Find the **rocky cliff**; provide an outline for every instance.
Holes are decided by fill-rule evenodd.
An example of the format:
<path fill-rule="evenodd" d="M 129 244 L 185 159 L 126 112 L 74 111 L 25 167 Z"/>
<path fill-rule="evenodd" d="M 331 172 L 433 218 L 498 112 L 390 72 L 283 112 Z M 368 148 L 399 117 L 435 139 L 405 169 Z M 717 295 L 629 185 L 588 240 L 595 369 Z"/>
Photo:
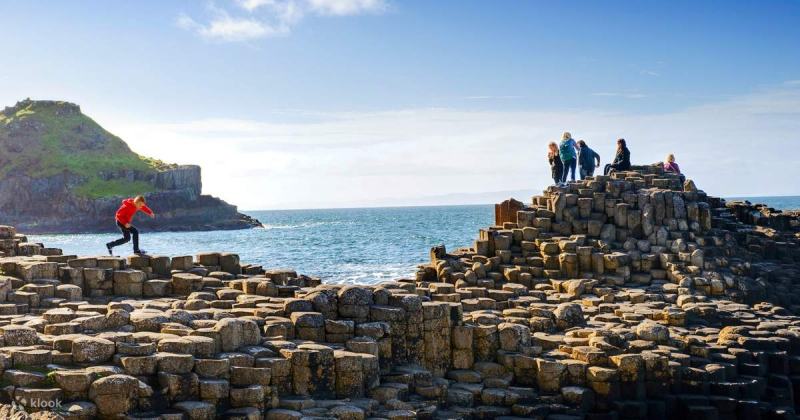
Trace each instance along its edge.
<path fill-rule="evenodd" d="M 82 113 L 78 105 L 56 101 L 34 101 L 27 99 L 0 112 L 0 221 L 17 225 L 29 232 L 39 233 L 52 232 L 67 233 L 115 230 L 113 216 L 122 198 L 141 194 L 147 197 L 158 217 L 154 219 L 139 217 L 136 223 L 150 230 L 200 230 L 248 228 L 259 225 L 258 221 L 238 212 L 236 207 L 220 199 L 202 194 L 201 171 L 199 166 L 169 164 L 137 155 L 119 138 L 108 132 Z"/>

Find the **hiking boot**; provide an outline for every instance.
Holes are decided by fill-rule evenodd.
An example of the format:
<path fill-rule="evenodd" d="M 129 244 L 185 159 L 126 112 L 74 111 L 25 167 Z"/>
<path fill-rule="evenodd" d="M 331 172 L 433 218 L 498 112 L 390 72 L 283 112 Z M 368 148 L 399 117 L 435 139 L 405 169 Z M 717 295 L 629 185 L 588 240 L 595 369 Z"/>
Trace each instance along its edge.
<path fill-rule="evenodd" d="M 110 256 L 114 256 L 113 255 L 112 247 L 110 245 L 106 244 L 106 247 L 108 251 L 108 253 Z"/>
<path fill-rule="evenodd" d="M 134 253 L 136 255 L 138 255 L 142 256 L 147 255 L 147 252 L 144 250 L 135 250 Z"/>

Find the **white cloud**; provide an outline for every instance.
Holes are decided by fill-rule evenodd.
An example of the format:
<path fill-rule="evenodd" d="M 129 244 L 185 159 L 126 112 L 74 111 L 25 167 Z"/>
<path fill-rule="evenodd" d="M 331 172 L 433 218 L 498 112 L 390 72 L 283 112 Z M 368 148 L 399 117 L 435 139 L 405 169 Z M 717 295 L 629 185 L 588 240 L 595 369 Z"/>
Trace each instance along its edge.
<path fill-rule="evenodd" d="M 627 138 L 636 164 L 659 162 L 666 153 L 675 153 L 683 170 L 709 193 L 726 196 L 757 195 L 800 195 L 800 191 L 789 172 L 800 165 L 797 134 L 800 130 L 800 88 L 784 85 L 778 88 L 674 112 L 642 115 L 591 111 L 471 111 L 448 109 L 418 109 L 355 113 L 298 113 L 299 118 L 265 120 L 217 119 L 182 122 L 117 122 L 99 118 L 99 122 L 128 142 L 135 151 L 169 161 L 202 165 L 204 190 L 247 209 L 349 206 L 408 203 L 411 198 L 454 193 L 541 189 L 549 182 L 549 169 L 544 157 L 546 144 L 566 130 L 587 141 L 607 163 L 612 158 L 615 138 Z"/>
<path fill-rule="evenodd" d="M 293 26 L 299 23 L 306 15 L 329 16 L 349 16 L 370 13 L 382 13 L 389 9 L 386 0 L 233 0 L 238 10 L 220 7 L 211 2 L 207 8 L 210 16 L 208 23 L 201 23 L 186 14 L 180 14 L 176 21 L 177 27 L 197 33 L 205 38 L 229 42 L 245 41 L 288 34 Z"/>
<path fill-rule="evenodd" d="M 641 69 L 640 74 L 650 76 L 656 77 L 660 76 L 660 73 L 655 71 L 649 70 L 642 70 Z"/>
<path fill-rule="evenodd" d="M 380 13 L 386 11 L 388 6 L 384 0 L 308 0 L 309 7 L 311 11 L 325 15 L 331 15 L 342 16 L 359 14 L 364 13 Z"/>
<path fill-rule="evenodd" d="M 232 17 L 227 11 L 212 7 L 211 10 L 214 16 L 207 24 L 202 24 L 185 14 L 179 15 L 176 22 L 177 26 L 183 29 L 195 32 L 205 38 L 229 42 L 244 41 L 261 38 L 269 36 L 276 36 L 288 33 L 289 29 L 287 25 L 283 24 L 272 25 L 260 20 L 248 17 Z"/>
<path fill-rule="evenodd" d="M 273 5 L 275 2 L 275 0 L 236 0 L 239 6 L 247 10 L 252 11 L 261 7 L 266 6 Z"/>

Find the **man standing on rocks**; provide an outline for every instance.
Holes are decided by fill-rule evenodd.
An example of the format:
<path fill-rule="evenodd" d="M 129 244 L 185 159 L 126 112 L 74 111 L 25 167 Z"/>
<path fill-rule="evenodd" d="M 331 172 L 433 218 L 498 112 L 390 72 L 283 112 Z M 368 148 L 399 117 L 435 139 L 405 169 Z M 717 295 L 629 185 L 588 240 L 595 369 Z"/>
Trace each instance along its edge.
<path fill-rule="evenodd" d="M 154 219 L 155 213 L 146 205 L 144 197 L 140 195 L 134 198 L 130 198 L 123 200 L 121 205 L 116 214 L 116 223 L 123 235 L 123 237 L 112 242 L 106 244 L 110 256 L 113 255 L 112 248 L 119 245 L 126 243 L 133 238 L 133 248 L 134 254 L 141 255 L 146 253 L 139 249 L 139 245 L 138 230 L 132 224 L 133 218 L 137 211 L 141 211 Z"/>

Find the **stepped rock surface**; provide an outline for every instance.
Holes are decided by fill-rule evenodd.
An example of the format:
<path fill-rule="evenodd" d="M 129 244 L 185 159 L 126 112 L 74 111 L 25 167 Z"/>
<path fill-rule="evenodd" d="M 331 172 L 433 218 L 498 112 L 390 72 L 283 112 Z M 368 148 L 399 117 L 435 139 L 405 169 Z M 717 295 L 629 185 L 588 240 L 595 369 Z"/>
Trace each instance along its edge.
<path fill-rule="evenodd" d="M 151 230 L 199 230 L 247 228 L 260 225 L 258 221 L 238 212 L 236 207 L 210 195 L 202 195 L 200 166 L 168 164 L 137 155 L 119 138 L 109 133 L 82 113 L 77 105 L 65 102 L 24 100 L 0 112 L 0 219 L 30 233 L 62 233 L 108 231 L 115 230 L 114 215 L 122 198 L 144 194 L 157 214 L 157 219 L 139 217 L 136 224 Z"/>
<path fill-rule="evenodd" d="M 430 249 L 431 263 L 420 266 L 415 277 L 368 286 L 326 284 L 288 269 L 272 269 L 242 263 L 236 254 L 210 252 L 191 256 L 78 257 L 31 242 L 9 225 L 0 228 L 0 357 L 4 385 L 0 390 L 0 401 L 52 418 L 225 419 L 460 419 L 794 419 L 800 400 L 800 220 L 796 214 L 714 198 L 652 165 L 551 188 L 527 203 L 510 200 L 497 206 L 496 225 L 481 230 L 474 246 L 449 252 L 441 246 Z"/>

